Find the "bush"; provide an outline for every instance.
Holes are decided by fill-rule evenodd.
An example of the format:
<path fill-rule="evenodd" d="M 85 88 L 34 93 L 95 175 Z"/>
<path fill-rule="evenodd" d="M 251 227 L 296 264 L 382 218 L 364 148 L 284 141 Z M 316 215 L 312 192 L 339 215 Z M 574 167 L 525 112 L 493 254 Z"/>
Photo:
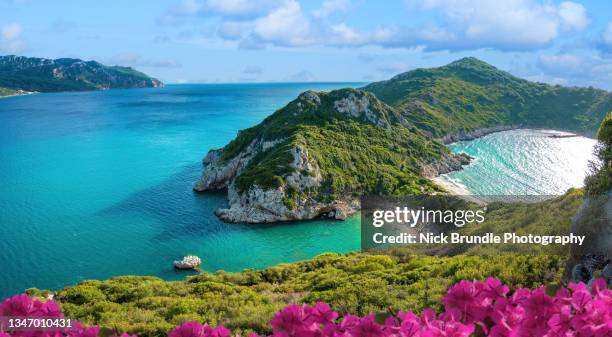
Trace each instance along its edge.
<path fill-rule="evenodd" d="M 256 311 L 246 310 L 248 316 L 240 324 L 255 326 L 258 330 L 271 332 L 271 337 L 398 337 L 431 337 L 444 336 L 467 337 L 475 333 L 479 336 L 547 336 L 604 337 L 612 334 L 612 291 L 607 288 L 605 279 L 601 278 L 594 282 L 591 290 L 584 283 L 574 284 L 558 290 L 554 296 L 548 296 L 546 287 L 538 287 L 533 290 L 519 288 L 510 293 L 510 288 L 496 278 L 488 278 L 484 281 L 461 281 L 449 288 L 441 300 L 440 315 L 428 307 L 419 316 L 412 312 L 397 311 L 388 306 L 388 311 L 376 313 L 366 307 L 356 308 L 359 316 L 347 314 L 343 317 L 322 301 L 312 305 L 289 305 L 276 313 L 269 323 Z M 64 318 L 55 301 L 42 302 L 26 295 L 17 295 L 0 303 L 0 315 L 34 318 Z M 212 319 L 203 318 L 217 327 L 199 323 L 202 318 L 196 314 L 180 314 L 173 317 L 173 324 L 179 325 L 168 333 L 168 337 L 230 337 L 233 333 Z M 114 328 L 84 327 L 78 322 L 74 322 L 74 328 L 53 328 L 43 331 L 28 331 L 27 336 L 82 337 L 100 337 L 101 332 L 118 334 L 127 325 L 118 323 Z M 384 284 L 366 281 L 363 286 L 371 290 L 343 298 L 349 299 L 347 307 L 359 302 L 358 296 L 367 296 L 383 305 L 388 305 L 391 297 L 402 294 L 386 293 Z M 156 321 L 146 310 L 141 310 L 137 323 L 132 319 L 136 331 L 144 335 L 161 335 L 165 328 L 170 329 L 166 323 Z M 23 331 L 10 331 L 9 333 L 0 332 L 0 337 L 23 336 Z M 120 337 L 136 337 L 123 333 Z M 254 333 L 249 337 L 260 337 Z"/>

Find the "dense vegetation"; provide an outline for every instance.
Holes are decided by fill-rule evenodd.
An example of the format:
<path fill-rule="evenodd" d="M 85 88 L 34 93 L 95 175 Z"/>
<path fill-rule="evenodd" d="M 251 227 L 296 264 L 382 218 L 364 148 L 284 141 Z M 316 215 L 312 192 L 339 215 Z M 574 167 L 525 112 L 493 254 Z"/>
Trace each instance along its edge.
<path fill-rule="evenodd" d="M 0 97 L 3 96 L 8 96 L 16 94 L 18 92 L 15 90 L 2 87 L 0 87 Z"/>
<path fill-rule="evenodd" d="M 606 113 L 612 110 L 612 94 L 606 91 L 594 88 L 566 87 L 531 82 L 511 75 L 475 58 L 468 57 L 438 68 L 418 69 L 398 75 L 387 81 L 375 82 L 363 88 L 373 93 L 384 102 L 401 110 L 406 119 L 418 127 L 429 132 L 435 137 L 441 137 L 485 127 L 520 125 L 526 127 L 539 127 L 566 130 L 593 135 Z"/>
<path fill-rule="evenodd" d="M 410 310 L 419 312 L 428 307 L 441 310 L 440 299 L 451 285 L 462 280 L 483 279 L 493 274 L 508 286 L 533 288 L 546 283 L 552 288 L 559 286 L 564 258 L 555 256 L 523 256 L 507 255 L 488 257 L 471 256 L 447 257 L 428 257 L 413 255 L 402 250 L 395 250 L 383 255 L 356 253 L 344 255 L 328 253 L 307 261 L 280 265 L 256 271 L 206 273 L 177 282 L 169 282 L 153 277 L 118 277 L 103 281 L 86 281 L 59 291 L 55 297 L 67 316 L 91 324 L 98 324 L 116 331 L 127 331 L 144 336 L 162 336 L 176 325 L 192 320 L 222 325 L 244 335 L 248 330 L 267 334 L 271 332 L 269 322 L 275 313 L 290 303 L 312 303 L 323 301 L 339 312 L 360 315 L 385 312 L 389 310 Z M 30 289 L 29 295 L 46 295 L 38 290 Z"/>
<path fill-rule="evenodd" d="M 507 233 L 515 233 L 519 235 L 560 236 L 569 234 L 573 218 L 583 202 L 584 189 L 571 189 L 562 196 L 552 199 L 535 202 L 493 202 L 488 204 L 484 223 L 468 225 L 458 228 L 445 229 L 444 232 L 454 231 L 467 236 L 482 236 L 488 233 L 500 235 Z M 568 255 L 569 245 L 549 245 L 545 246 L 532 244 L 456 244 L 442 245 L 438 244 L 431 247 L 425 247 L 419 251 L 430 255 L 435 254 L 453 255 L 461 254 L 494 255 L 504 253 Z"/>
<path fill-rule="evenodd" d="M 608 193 L 612 190 L 612 113 L 609 113 L 601 124 L 597 135 L 599 143 L 596 149 L 596 154 L 599 161 L 598 163 L 592 163 L 592 171 L 585 181 L 585 186 L 588 194 L 593 195 L 602 195 Z"/>
<path fill-rule="evenodd" d="M 39 58 L 30 58 L 11 55 L 9 56 L 0 56 L 0 87 L 18 90 L 42 92 L 73 91 L 106 89 L 113 88 L 152 87 L 162 86 L 161 82 L 129 67 L 111 66 L 106 66 L 94 61 L 84 61 L 77 59 L 64 58 L 55 60 Z"/>
<path fill-rule="evenodd" d="M 435 185 L 419 175 L 419 167 L 449 152 L 443 145 L 425 136 L 418 130 L 405 127 L 401 115 L 394 109 L 381 102 L 370 94 L 355 89 L 343 89 L 325 93 L 308 92 L 276 112 L 255 127 L 241 131 L 238 136 L 224 148 L 221 155 L 224 160 L 232 159 L 255 139 L 266 141 L 280 140 L 280 143 L 257 155 L 235 180 L 239 190 L 245 190 L 254 184 L 268 188 L 284 185 L 284 177 L 293 171 L 291 149 L 300 146 L 308 150 L 309 158 L 314 160 L 320 169 L 323 179 L 321 187 L 310 192 L 319 199 L 333 200 L 340 194 L 351 193 L 378 192 L 388 194 L 408 194 L 436 190 Z M 333 102 L 352 96 L 366 98 L 369 103 L 370 120 L 365 115 L 355 116 L 337 111 Z"/>

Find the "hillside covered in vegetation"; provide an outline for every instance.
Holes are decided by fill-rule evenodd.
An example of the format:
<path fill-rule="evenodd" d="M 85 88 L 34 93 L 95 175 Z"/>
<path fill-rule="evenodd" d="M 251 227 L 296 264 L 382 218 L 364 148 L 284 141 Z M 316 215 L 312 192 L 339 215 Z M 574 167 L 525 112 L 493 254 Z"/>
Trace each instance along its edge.
<path fill-rule="evenodd" d="M 0 86 L 13 92 L 20 90 L 28 92 L 49 92 L 94 90 L 118 88 L 160 87 L 163 83 L 129 67 L 113 66 L 106 66 L 94 61 L 85 61 L 78 59 L 65 58 L 57 59 L 32 58 L 21 56 L 9 55 L 0 57 Z M 0 96 L 4 91 L 0 90 Z"/>
<path fill-rule="evenodd" d="M 472 57 L 467 57 L 438 68 L 418 69 L 400 74 L 388 80 L 370 84 L 362 89 L 372 93 L 385 103 L 397 108 L 408 121 L 437 138 L 454 135 L 461 139 L 462 135 L 478 129 L 502 126 L 515 126 L 559 129 L 594 136 L 604 116 L 612 110 L 612 94 L 604 90 L 592 88 L 568 87 L 531 82 L 514 76 L 491 65 Z"/>
<path fill-rule="evenodd" d="M 510 287 L 522 286 L 534 288 L 546 283 L 553 290 L 560 285 L 564 259 L 556 256 L 524 256 L 506 255 L 490 257 L 422 257 L 398 250 L 383 255 L 357 254 L 342 255 L 327 253 L 308 261 L 280 265 L 257 271 L 204 273 L 183 281 L 169 282 L 153 277 L 118 277 L 103 281 L 86 281 L 59 291 L 54 298 L 68 317 L 90 324 L 98 324 L 110 331 L 126 331 L 143 336 L 163 336 L 176 325 L 194 320 L 214 325 L 220 324 L 243 336 L 252 331 L 267 335 L 271 332 L 269 322 L 276 312 L 290 303 L 312 303 L 323 301 L 339 312 L 360 315 L 400 310 L 408 310 L 419 312 L 428 307 L 440 310 L 442 297 L 450 286 L 462 280 L 483 280 L 493 274 Z M 30 289 L 27 294 L 45 296 L 46 292 Z"/>
<path fill-rule="evenodd" d="M 205 168 L 203 178 L 194 186 L 197 191 L 228 189 L 229 209 L 218 210 L 217 214 L 223 219 L 232 222 L 270 222 L 274 221 L 308 219 L 323 215 L 342 219 L 357 209 L 358 197 L 364 193 L 379 193 L 393 195 L 413 194 L 436 191 L 437 187 L 423 175 L 425 170 L 445 173 L 470 161 L 464 156 L 454 155 L 441 143 L 432 139 L 410 125 L 397 110 L 385 104 L 369 93 L 353 89 L 340 89 L 328 93 L 308 91 L 252 128 L 240 131 L 239 135 L 221 150 L 211 150 L 204 160 Z"/>

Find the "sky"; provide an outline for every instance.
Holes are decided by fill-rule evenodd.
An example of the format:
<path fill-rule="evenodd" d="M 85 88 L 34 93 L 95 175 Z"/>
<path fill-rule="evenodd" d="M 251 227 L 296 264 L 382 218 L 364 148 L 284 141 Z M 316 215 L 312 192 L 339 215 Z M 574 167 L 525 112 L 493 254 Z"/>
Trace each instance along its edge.
<path fill-rule="evenodd" d="M 167 83 L 288 82 L 319 81 L 348 82 L 368 82 L 385 79 L 414 68 L 439 66 L 466 56 L 477 57 L 513 74 L 530 80 L 565 85 L 593 86 L 612 90 L 612 1 L 464 0 L 244 0 L 86 1 L 0 0 L 0 55 L 11 54 L 50 58 L 70 57 L 98 61 L 108 65 L 131 66 Z"/>

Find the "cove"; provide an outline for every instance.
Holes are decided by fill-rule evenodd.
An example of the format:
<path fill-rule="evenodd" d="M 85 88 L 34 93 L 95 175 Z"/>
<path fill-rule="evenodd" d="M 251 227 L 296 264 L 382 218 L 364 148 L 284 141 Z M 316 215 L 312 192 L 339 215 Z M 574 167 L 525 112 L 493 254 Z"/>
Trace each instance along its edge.
<path fill-rule="evenodd" d="M 583 181 L 589 168 L 588 164 L 595 159 L 593 151 L 596 144 L 594 139 L 578 136 L 567 137 L 567 133 L 551 130 L 518 129 L 493 133 L 477 139 L 450 144 L 449 148 L 455 153 L 464 152 L 475 158 L 472 163 L 460 171 L 456 171 L 442 176 L 448 183 L 469 194 L 485 196 L 508 196 L 517 195 L 554 196 L 563 194 L 570 188 L 583 186 Z"/>

